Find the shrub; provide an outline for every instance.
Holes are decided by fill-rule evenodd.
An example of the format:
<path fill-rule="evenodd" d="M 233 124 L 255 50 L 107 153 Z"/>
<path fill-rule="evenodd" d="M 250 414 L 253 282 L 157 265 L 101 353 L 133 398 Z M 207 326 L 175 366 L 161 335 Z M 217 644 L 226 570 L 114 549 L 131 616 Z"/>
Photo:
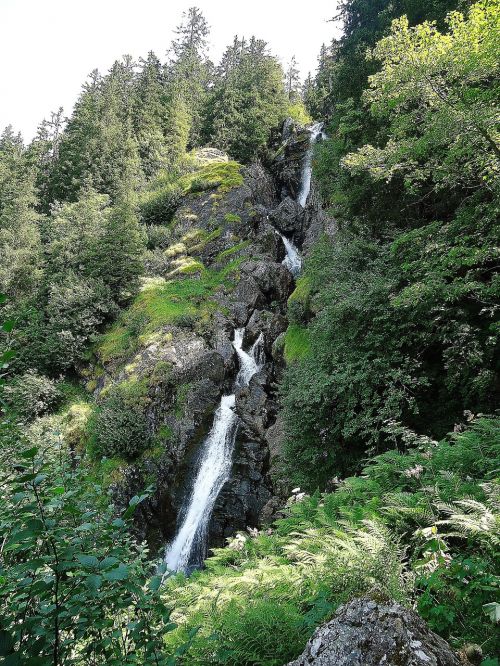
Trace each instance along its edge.
<path fill-rule="evenodd" d="M 147 225 L 164 225 L 171 221 L 180 203 L 182 192 L 179 186 L 174 183 L 167 183 L 159 188 L 144 192 L 140 195 L 139 202 L 139 209 L 141 221 Z"/>
<path fill-rule="evenodd" d="M 291 324 L 288 328 L 285 335 L 284 350 L 284 356 L 287 363 L 291 363 L 299 359 L 306 357 L 310 352 L 310 344 L 309 333 L 307 329 L 296 324 Z"/>
<path fill-rule="evenodd" d="M 111 457 L 116 456 L 129 460 L 135 458 L 148 448 L 151 438 L 145 413 L 145 409 L 148 403 L 148 385 L 146 380 L 140 381 L 134 378 L 111 386 L 98 402 L 95 412 L 89 423 L 89 430 L 92 451 L 95 455 Z"/>
<path fill-rule="evenodd" d="M 64 450 L 49 450 L 45 442 L 43 447 L 20 448 L 5 467 L 0 467 L 0 540 L 2 544 L 0 599 L 0 658 L 3 664 L 35 664 L 42 666 L 67 663 L 118 666 L 126 663 L 147 666 L 167 666 L 162 634 L 169 631 L 169 612 L 161 600 L 158 591 L 161 579 L 148 559 L 147 549 L 131 537 L 130 524 L 134 509 L 145 497 L 133 497 L 124 515 L 118 516 L 103 487 L 88 482 L 88 471 L 82 461 L 75 465 Z"/>
<path fill-rule="evenodd" d="M 13 380 L 9 386 L 5 388 L 5 395 L 12 409 L 24 422 L 28 422 L 46 412 L 55 406 L 61 398 L 58 388 L 57 382 L 43 375 L 39 374 L 34 370 L 29 370 L 24 373 Z"/>
<path fill-rule="evenodd" d="M 147 240 L 147 250 L 153 250 L 157 248 L 161 249 L 165 249 L 170 245 L 172 233 L 170 229 L 166 226 L 159 224 L 149 224 L 145 225 L 145 229 Z"/>

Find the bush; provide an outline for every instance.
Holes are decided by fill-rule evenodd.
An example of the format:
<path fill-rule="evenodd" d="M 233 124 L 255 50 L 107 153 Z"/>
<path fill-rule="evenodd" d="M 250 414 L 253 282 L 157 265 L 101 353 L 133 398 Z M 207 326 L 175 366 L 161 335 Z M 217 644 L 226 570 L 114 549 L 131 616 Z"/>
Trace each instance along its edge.
<path fill-rule="evenodd" d="M 120 666 L 126 663 L 147 666 L 165 666 L 172 663 L 164 654 L 163 633 L 170 630 L 168 610 L 159 598 L 160 576 L 150 562 L 145 546 L 136 542 L 131 535 L 131 519 L 134 509 L 145 497 L 133 497 L 126 511 L 120 517 L 103 487 L 89 482 L 88 470 L 80 459 L 76 465 L 64 449 L 49 448 L 45 441 L 42 447 L 23 449 L 18 443 L 18 450 L 9 460 L 8 466 L 0 466 L 0 540 L 2 544 L 0 599 L 0 658 L 3 664 L 50 666 L 56 664 L 101 664 Z"/>
<path fill-rule="evenodd" d="M 145 413 L 145 409 L 148 403 L 148 385 L 146 380 L 131 379 L 112 386 L 105 390 L 103 397 L 99 399 L 95 412 L 89 423 L 89 431 L 91 442 L 91 448 L 94 455 L 111 457 L 116 456 L 130 460 L 135 458 L 148 448 L 151 438 Z"/>
<path fill-rule="evenodd" d="M 287 434 L 286 449 L 292 479 L 307 488 L 322 487 L 332 476 L 354 472 L 361 458 L 368 450 L 381 451 L 389 444 L 382 426 L 387 419 L 401 420 L 413 430 L 435 437 L 441 437 L 461 420 L 465 409 L 489 414 L 496 406 L 498 367 L 498 332 L 493 323 L 497 288 L 492 270 L 495 238 L 499 228 L 491 210 L 475 203 L 472 199 L 449 224 L 435 223 L 397 236 L 393 242 L 382 243 L 340 231 L 333 242 L 325 240 L 317 244 L 305 264 L 304 273 L 290 299 L 291 323 L 286 336 L 285 357 L 290 363 L 283 378 L 282 392 Z M 303 320 L 311 319 L 304 328 Z"/>
<path fill-rule="evenodd" d="M 46 310 L 48 321 L 45 344 L 47 356 L 51 359 L 52 368 L 68 369 L 83 358 L 89 345 L 99 326 L 108 318 L 117 313 L 117 308 L 109 289 L 101 280 L 86 279 L 71 273 L 65 276 L 64 282 L 55 283 L 51 285 Z"/>
<path fill-rule="evenodd" d="M 61 398 L 58 388 L 57 382 L 43 375 L 39 374 L 34 370 L 28 370 L 13 380 L 9 386 L 5 388 L 5 394 L 11 408 L 17 416 L 25 422 L 28 422 L 48 411 L 56 405 Z"/>
<path fill-rule="evenodd" d="M 147 249 L 150 250 L 161 249 L 161 250 L 165 249 L 170 245 L 172 236 L 171 231 L 168 227 L 156 224 L 152 224 L 148 225 L 145 225 L 145 229 L 147 240 Z"/>
<path fill-rule="evenodd" d="M 149 225 L 161 225 L 168 224 L 172 219 L 180 203 L 182 192 L 179 186 L 174 183 L 168 183 L 159 188 L 144 192 L 140 195 L 139 202 L 139 210 L 142 223 Z"/>

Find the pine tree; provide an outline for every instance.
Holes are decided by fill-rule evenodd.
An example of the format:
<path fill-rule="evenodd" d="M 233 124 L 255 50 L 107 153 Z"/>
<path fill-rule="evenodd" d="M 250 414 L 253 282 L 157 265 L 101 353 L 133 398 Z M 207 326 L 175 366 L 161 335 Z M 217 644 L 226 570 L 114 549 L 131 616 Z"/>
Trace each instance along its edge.
<path fill-rule="evenodd" d="M 14 133 L 12 127 L 8 126 L 0 137 L 0 254 L 2 258 L 0 265 L 0 291 L 10 296 L 12 300 L 30 298 L 35 294 L 41 281 L 43 262 L 39 227 L 40 217 L 36 210 L 37 203 L 34 172 L 27 159 L 21 136 Z"/>
<path fill-rule="evenodd" d="M 106 219 L 101 242 L 99 246 L 93 270 L 98 273 L 108 287 L 115 302 L 121 303 L 135 293 L 140 275 L 143 269 L 142 259 L 145 246 L 145 237 L 139 225 L 131 190 L 124 185 L 117 198 L 115 205 L 106 212 Z"/>
<path fill-rule="evenodd" d="M 168 143 L 165 137 L 165 132 L 168 126 L 168 108 L 163 69 L 160 61 L 153 52 L 149 52 L 147 58 L 141 61 L 142 68 L 137 77 L 134 102 L 133 124 L 143 171 L 147 178 L 151 178 L 160 169 L 168 166 Z"/>
<path fill-rule="evenodd" d="M 236 37 L 223 56 L 206 109 L 204 129 L 204 138 L 242 161 L 249 161 L 256 157 L 268 140 L 271 128 L 277 126 L 286 115 L 287 97 L 285 90 L 283 69 L 275 57 L 269 54 L 266 42 L 253 37 L 247 42 Z"/>
<path fill-rule="evenodd" d="M 292 57 L 287 67 L 285 75 L 285 88 L 289 101 L 293 103 L 300 97 L 300 74 L 295 56 Z"/>
<path fill-rule="evenodd" d="M 170 51 L 171 57 L 166 69 L 166 75 L 170 98 L 181 97 L 190 111 L 192 118 L 190 133 L 190 145 L 198 145 L 201 131 L 201 122 L 200 113 L 207 95 L 212 67 L 207 57 L 207 44 L 209 32 L 209 27 L 205 18 L 199 9 L 191 6 L 188 11 L 183 14 L 183 20 L 176 30 L 177 37 L 172 43 Z"/>

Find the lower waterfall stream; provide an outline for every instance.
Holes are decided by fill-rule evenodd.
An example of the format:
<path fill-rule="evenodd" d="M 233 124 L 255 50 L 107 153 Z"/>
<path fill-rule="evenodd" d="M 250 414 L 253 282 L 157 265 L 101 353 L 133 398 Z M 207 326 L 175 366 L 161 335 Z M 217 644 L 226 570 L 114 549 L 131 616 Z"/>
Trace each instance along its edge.
<path fill-rule="evenodd" d="M 302 265 L 302 260 L 299 252 L 297 248 L 293 242 L 282 234 L 279 234 L 284 244 L 286 252 L 285 258 L 282 263 L 290 272 L 295 279 L 300 273 Z"/>
<path fill-rule="evenodd" d="M 209 523 L 216 500 L 222 488 L 230 476 L 234 446 L 238 428 L 238 418 L 234 410 L 236 398 L 234 393 L 222 397 L 214 418 L 213 425 L 203 445 L 201 457 L 190 495 L 186 505 L 185 515 L 173 542 L 167 546 L 164 559 L 168 571 L 180 571 L 187 572 L 202 565 L 205 554 Z M 242 350 L 245 328 L 239 328 L 234 331 L 233 345 L 238 356 L 240 366 L 235 382 L 235 389 L 247 386 L 251 378 L 263 367 L 262 333 L 248 352 Z"/>
<path fill-rule="evenodd" d="M 206 555 L 208 528 L 216 500 L 224 485 L 230 477 L 233 453 L 239 424 L 238 416 L 235 412 L 236 394 L 223 395 L 215 414 L 212 427 L 202 447 L 201 456 L 190 494 L 186 503 L 181 524 L 173 541 L 166 547 L 164 561 L 169 572 L 189 572 L 201 566 Z M 243 349 L 245 329 L 239 328 L 234 331 L 233 346 L 237 354 L 240 366 L 234 384 L 235 391 L 248 385 L 251 379 L 263 366 L 262 333 L 247 353 Z M 301 178 L 301 188 L 298 199 L 303 208 L 311 191 L 312 155 L 314 144 L 322 131 L 323 125 L 319 123 L 310 128 L 310 145 L 303 164 Z M 296 279 L 301 272 L 302 260 L 299 251 L 293 242 L 282 234 L 275 230 L 282 239 L 286 252 L 285 258 L 282 263 Z"/>

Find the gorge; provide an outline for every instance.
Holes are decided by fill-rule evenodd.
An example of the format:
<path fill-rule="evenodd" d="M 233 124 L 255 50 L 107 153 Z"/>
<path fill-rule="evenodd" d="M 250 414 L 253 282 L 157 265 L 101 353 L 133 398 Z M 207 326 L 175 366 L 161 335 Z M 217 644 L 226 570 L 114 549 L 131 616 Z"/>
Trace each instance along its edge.
<path fill-rule="evenodd" d="M 126 55 L 103 74 L 92 71 L 69 118 L 60 110 L 41 123 L 35 139 L 27 143 L 9 126 L 0 139 L 0 666 L 498 666 L 500 396 L 498 83 L 500 0 L 343 0 L 337 4 L 343 31 L 319 49 L 317 73 L 301 80 L 294 56 L 285 68 L 261 38 L 235 36 L 217 63 L 208 58 L 209 22 L 196 6 L 185 12 L 164 61 L 152 52 L 139 60 Z"/>

